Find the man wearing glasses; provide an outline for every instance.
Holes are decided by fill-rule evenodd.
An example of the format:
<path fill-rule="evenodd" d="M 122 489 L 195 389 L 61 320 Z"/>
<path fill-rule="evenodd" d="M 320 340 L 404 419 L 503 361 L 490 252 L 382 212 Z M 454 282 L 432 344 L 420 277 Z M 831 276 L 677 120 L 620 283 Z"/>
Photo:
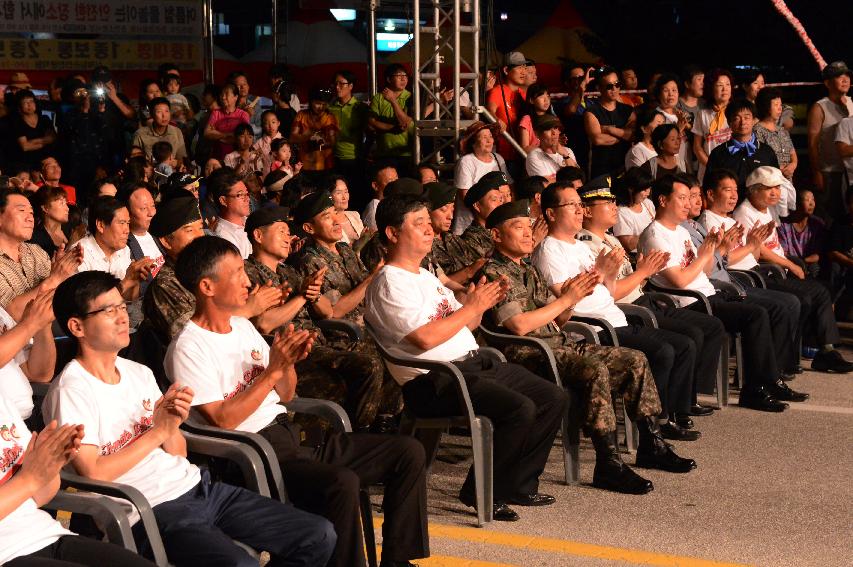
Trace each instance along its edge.
<path fill-rule="evenodd" d="M 339 130 L 334 147 L 335 170 L 346 178 L 350 184 L 351 206 L 353 210 L 362 210 L 370 199 L 370 195 L 365 186 L 364 168 L 359 166 L 358 160 L 363 157 L 363 143 L 369 115 L 369 108 L 353 96 L 355 77 L 350 70 L 342 70 L 335 73 L 334 84 L 336 98 L 328 107 L 332 115 L 336 118 Z"/>
<path fill-rule="evenodd" d="M 629 142 L 632 138 L 636 118 L 631 106 L 621 102 L 620 91 L 621 85 L 616 70 L 611 67 L 603 67 L 596 72 L 596 82 L 600 95 L 598 101 L 590 101 L 587 110 L 584 114 L 584 126 L 591 148 L 591 158 L 589 166 L 589 177 L 596 177 L 600 175 L 616 173 L 623 168 L 625 155 L 629 147 Z"/>
<path fill-rule="evenodd" d="M 408 172 L 412 164 L 410 163 L 413 149 L 414 127 L 410 103 L 412 93 L 406 89 L 408 82 L 407 70 L 401 64 L 393 64 L 388 66 L 385 72 L 385 88 L 374 96 L 371 102 L 369 125 L 378 134 L 374 157 L 378 159 L 393 160 L 394 165 L 401 174 Z"/>
<path fill-rule="evenodd" d="M 250 212 L 250 203 L 249 192 L 245 184 L 232 169 L 224 167 L 211 174 L 208 178 L 208 192 L 219 209 L 219 214 L 213 234 L 221 237 L 233 243 L 239 250 L 245 260 L 252 252 L 251 244 L 248 239 L 244 228 L 246 219 Z"/>

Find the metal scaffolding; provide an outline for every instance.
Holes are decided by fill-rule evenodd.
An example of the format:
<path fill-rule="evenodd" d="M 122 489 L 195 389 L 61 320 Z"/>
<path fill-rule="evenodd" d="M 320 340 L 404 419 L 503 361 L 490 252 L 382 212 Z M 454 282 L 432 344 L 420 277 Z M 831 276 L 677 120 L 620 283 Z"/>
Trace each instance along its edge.
<path fill-rule="evenodd" d="M 478 84 L 480 29 L 480 0 L 413 0 L 413 38 L 414 50 L 412 91 L 414 103 L 413 110 L 417 134 L 415 138 L 415 157 L 418 162 L 439 163 L 441 151 L 452 147 L 454 163 L 458 157 L 455 144 L 460 130 L 472 122 L 463 118 L 461 105 L 457 103 L 463 91 L 467 92 L 474 110 L 480 107 L 480 91 Z M 444 103 L 440 96 L 443 87 L 441 81 L 442 69 L 452 69 L 452 90 L 455 94 L 448 104 Z M 428 155 L 422 155 L 422 138 L 431 138 L 433 143 Z M 436 107 L 429 119 L 422 118 L 424 107 L 431 101 Z M 421 26 L 422 8 L 427 25 Z M 462 24 L 463 14 L 468 14 L 467 23 Z M 427 51 L 422 59 L 423 50 Z M 428 38 L 433 41 L 424 42 Z"/>

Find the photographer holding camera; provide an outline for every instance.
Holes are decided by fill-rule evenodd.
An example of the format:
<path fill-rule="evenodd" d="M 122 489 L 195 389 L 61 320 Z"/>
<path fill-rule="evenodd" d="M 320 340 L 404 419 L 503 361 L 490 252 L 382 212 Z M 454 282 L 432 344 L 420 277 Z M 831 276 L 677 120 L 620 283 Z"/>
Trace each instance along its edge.
<path fill-rule="evenodd" d="M 291 131 L 291 141 L 299 147 L 299 159 L 303 165 L 303 172 L 330 170 L 334 164 L 333 150 L 339 130 L 339 126 L 335 117 L 328 109 L 328 102 L 331 98 L 331 92 L 327 89 L 313 88 L 309 94 L 309 108 L 297 113 Z"/>

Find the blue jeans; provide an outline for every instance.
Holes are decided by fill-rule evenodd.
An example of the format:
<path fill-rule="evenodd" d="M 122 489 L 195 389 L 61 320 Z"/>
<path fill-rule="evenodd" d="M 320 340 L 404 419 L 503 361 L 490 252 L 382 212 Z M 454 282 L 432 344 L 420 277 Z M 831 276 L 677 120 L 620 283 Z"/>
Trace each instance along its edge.
<path fill-rule="evenodd" d="M 264 497 L 242 488 L 218 482 L 211 482 L 208 471 L 202 469 L 202 481 L 191 490 L 174 500 L 157 505 L 153 510 L 169 561 L 176 566 L 189 565 L 257 567 L 258 561 L 231 540 L 236 540 L 258 551 L 268 551 L 272 557 L 268 565 L 275 567 L 294 566 L 315 567 L 326 563 L 334 550 L 337 538 L 331 523 L 322 517 L 299 510 L 290 505 Z M 152 553 L 140 521 L 132 529 L 140 551 L 149 558 Z"/>

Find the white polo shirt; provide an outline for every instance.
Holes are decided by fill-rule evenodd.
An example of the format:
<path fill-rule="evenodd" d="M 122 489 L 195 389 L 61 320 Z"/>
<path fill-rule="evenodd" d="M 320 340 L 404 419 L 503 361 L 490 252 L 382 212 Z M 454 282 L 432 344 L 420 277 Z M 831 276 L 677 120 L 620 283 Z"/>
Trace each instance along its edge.
<path fill-rule="evenodd" d="M 245 229 L 244 225 L 238 225 L 219 217 L 213 234 L 229 241 L 235 245 L 239 250 L 243 259 L 247 259 L 252 252 L 252 247 Z"/>
<path fill-rule="evenodd" d="M 78 272 L 95 270 L 102 271 L 109 273 L 120 279 L 124 279 L 127 270 L 131 262 L 131 253 L 129 247 L 125 247 L 115 252 L 109 258 L 97 242 L 93 235 L 88 235 L 79 241 L 79 245 L 83 251 L 83 259 L 81 263 L 78 267 Z"/>

